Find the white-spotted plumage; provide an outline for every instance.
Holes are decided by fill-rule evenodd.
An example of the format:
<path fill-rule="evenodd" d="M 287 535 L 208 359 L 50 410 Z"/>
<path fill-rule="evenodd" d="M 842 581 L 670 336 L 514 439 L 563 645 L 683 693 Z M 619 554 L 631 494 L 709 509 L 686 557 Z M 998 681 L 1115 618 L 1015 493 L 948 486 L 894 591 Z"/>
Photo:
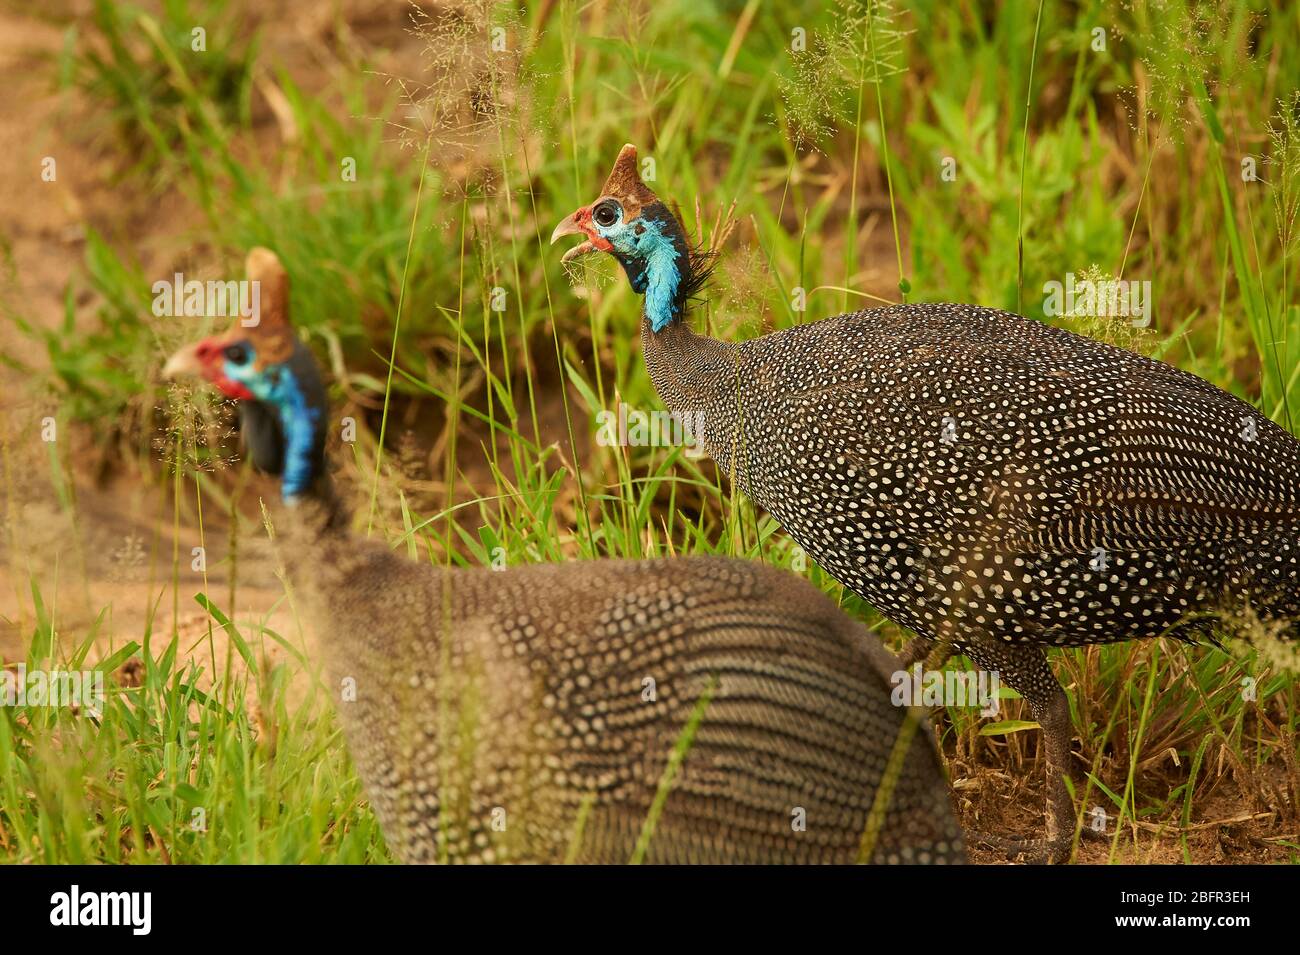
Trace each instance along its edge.
<path fill-rule="evenodd" d="M 1211 617 L 1245 601 L 1261 617 L 1291 621 L 1299 610 L 1300 442 L 1239 399 L 1168 365 L 1008 312 L 957 303 L 904 305 L 837 316 L 734 345 L 694 334 L 683 319 L 687 294 L 681 293 L 668 310 L 647 308 L 641 325 L 646 364 L 660 397 L 684 421 L 704 424 L 696 438 L 747 495 L 773 514 L 809 556 L 895 621 L 918 632 L 904 662 L 922 658 L 936 645 L 959 649 L 1022 694 L 1044 731 L 1050 809 L 1046 839 L 1021 841 L 1024 857 L 1061 860 L 1068 856 L 1075 813 L 1062 775 L 1069 771 L 1070 710 L 1042 648 L 1209 632 Z M 687 292 L 698 288 L 710 267 L 675 219 L 662 233 L 682 255 L 657 263 L 628 245 L 614 251 L 638 292 L 672 269 Z M 625 145 L 595 207 L 617 205 L 627 217 L 662 204 L 638 177 L 635 147 Z M 552 238 L 587 229 L 585 207 L 558 226 Z M 579 251 L 606 248 L 591 239 Z"/>
<path fill-rule="evenodd" d="M 657 333 L 643 321 L 642 338 L 649 372 L 664 403 L 690 421 L 704 419 L 703 446 L 748 495 L 771 512 L 809 556 L 886 615 L 919 634 L 906 660 L 920 659 L 938 645 L 960 651 L 1022 694 L 1044 731 L 1049 812 L 1045 838 L 1018 840 L 1011 852 L 1021 858 L 1060 861 L 1068 857 L 1076 814 L 1063 778 L 1069 771 L 1070 710 L 1042 649 L 1162 635 L 1209 635 L 1214 616 L 1246 602 L 1260 617 L 1291 621 L 1300 609 L 1300 442 L 1246 403 L 1169 365 L 1014 314 L 969 305 L 925 304 L 856 312 L 732 345 L 695 335 L 680 321 Z"/>
<path fill-rule="evenodd" d="M 706 448 L 746 492 L 771 512 L 811 557 L 890 618 L 933 638 L 946 625 L 1012 642 L 1062 647 L 1159 635 L 1247 596 L 1261 614 L 1295 614 L 1300 570 L 1300 443 L 1238 398 L 1168 365 L 1013 314 L 963 305 L 906 305 L 839 316 L 728 347 L 676 329 L 675 340 L 649 335 L 646 352 L 660 395 L 675 410 L 703 410 Z"/>

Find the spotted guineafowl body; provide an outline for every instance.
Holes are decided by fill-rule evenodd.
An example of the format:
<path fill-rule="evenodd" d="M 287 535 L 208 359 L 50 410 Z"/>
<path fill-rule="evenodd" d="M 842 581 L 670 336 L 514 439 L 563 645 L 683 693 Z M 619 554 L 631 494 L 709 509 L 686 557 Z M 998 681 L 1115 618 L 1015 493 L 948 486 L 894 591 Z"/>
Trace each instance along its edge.
<path fill-rule="evenodd" d="M 241 418 L 256 464 L 282 474 L 286 505 L 275 517 L 276 539 L 293 597 L 323 651 L 327 684 L 338 691 L 337 714 L 388 844 L 401 861 L 664 862 L 828 862 L 944 863 L 964 861 L 963 837 L 951 810 L 939 751 L 923 711 L 892 704 L 890 683 L 899 661 L 809 584 L 781 571 L 726 558 L 538 565 L 495 570 L 439 569 L 405 558 L 383 543 L 355 538 L 323 465 L 328 405 L 315 361 L 287 327 L 288 279 L 273 253 L 255 249 L 248 272 L 263 288 L 263 322 L 182 348 L 168 363 L 166 374 L 196 373 L 252 410 Z"/>
<path fill-rule="evenodd" d="M 1300 610 L 1300 442 L 1245 403 L 1169 365 L 1009 313 L 970 305 L 906 305 L 840 316 L 736 345 L 720 346 L 679 326 L 643 337 L 652 377 L 667 407 L 706 423 L 702 443 L 725 472 L 774 515 L 807 553 L 893 620 L 935 638 L 945 624 L 1014 644 L 1072 646 L 1158 635 L 1173 626 L 1189 633 L 1247 595 L 1261 616 L 1292 618 Z"/>
<path fill-rule="evenodd" d="M 1041 648 L 1206 632 L 1215 616 L 1246 604 L 1261 618 L 1288 628 L 1300 608 L 1300 443 L 1244 402 L 1171 366 L 1007 312 L 966 305 L 902 305 L 833 317 L 737 344 L 695 335 L 684 321 L 688 300 L 708 274 L 709 264 L 687 240 L 678 218 L 638 179 L 635 148 L 625 145 L 598 199 L 561 222 L 552 237 L 581 233 L 587 238 L 564 258 L 599 250 L 615 256 L 644 302 L 642 341 L 648 370 L 661 400 L 686 423 L 704 423 L 695 437 L 742 490 L 771 513 L 812 558 L 886 615 L 919 635 L 902 662 L 925 658 L 933 646 L 959 650 L 1021 692 L 1045 732 L 1050 809 L 1046 839 L 1020 841 L 1021 858 L 1066 859 L 1076 816 L 1062 777 L 1069 767 L 1070 708 Z"/>
<path fill-rule="evenodd" d="M 392 851 L 405 862 L 504 861 L 623 863 L 632 858 L 673 752 L 699 718 L 644 855 L 647 862 L 847 863 L 858 860 L 873 805 L 883 812 L 865 859 L 891 863 L 958 863 L 965 855 L 929 724 L 890 704 L 889 678 L 898 662 L 815 589 L 780 571 L 722 558 L 592 563 L 435 573 L 380 546 L 326 539 L 301 551 L 311 571 L 294 574 L 324 647 L 329 681 L 336 687 L 355 687 L 355 697 L 336 706 L 352 753 Z M 888 763 L 897 742 L 902 761 L 891 770 Z"/>

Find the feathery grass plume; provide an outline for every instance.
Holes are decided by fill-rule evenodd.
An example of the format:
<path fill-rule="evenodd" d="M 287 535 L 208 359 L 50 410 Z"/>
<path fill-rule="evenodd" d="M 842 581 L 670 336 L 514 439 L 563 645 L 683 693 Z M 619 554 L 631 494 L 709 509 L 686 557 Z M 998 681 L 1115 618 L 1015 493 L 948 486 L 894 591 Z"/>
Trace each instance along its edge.
<path fill-rule="evenodd" d="M 466 293 L 462 283 L 460 303 L 480 299 L 484 321 L 501 310 L 488 308 L 494 289 L 512 287 L 516 304 L 523 303 L 523 283 L 515 260 L 514 282 L 504 280 L 494 244 L 502 230 L 499 222 L 508 221 L 512 243 L 523 232 L 516 222 L 513 163 L 526 137 L 527 123 L 520 118 L 526 102 L 523 63 L 527 39 L 519 10 L 487 0 L 472 0 L 457 7 L 426 10 L 414 2 L 409 6 L 410 34 L 421 42 L 422 80 L 376 72 L 386 84 L 399 88 L 401 118 L 381 120 L 396 131 L 397 144 L 420 153 L 421 171 L 409 233 L 390 356 L 396 358 L 410 261 L 429 170 L 436 167 L 444 201 L 428 200 L 429 207 L 442 210 L 441 228 L 452 236 L 467 228 L 470 243 L 490 268 L 484 269 L 476 297 Z M 395 366 L 390 365 L 384 391 L 367 526 L 372 525 L 377 507 Z M 445 364 L 458 376 L 460 336 L 466 329 L 465 309 L 445 314 L 456 333 L 444 341 L 455 356 Z M 467 202 L 473 205 L 476 221 L 468 228 L 458 206 Z M 440 391 L 459 392 L 463 382 L 442 380 Z"/>
<path fill-rule="evenodd" d="M 782 76 L 779 81 L 780 93 L 787 112 L 789 125 L 795 147 L 800 150 L 815 149 L 819 143 L 830 138 L 834 131 L 836 119 L 841 115 L 847 91 L 839 82 L 828 81 L 832 57 L 827 43 L 820 34 L 814 34 L 808 47 L 804 51 L 791 53 L 793 76 Z"/>
<path fill-rule="evenodd" d="M 1300 646 L 1291 636 L 1297 625 L 1296 621 L 1283 618 L 1262 619 L 1250 604 L 1228 606 L 1219 617 L 1224 634 L 1238 656 L 1248 655 L 1252 650 L 1267 665 L 1292 674 L 1300 674 Z"/>
<path fill-rule="evenodd" d="M 700 296 L 712 278 L 721 248 L 728 240 L 736 227 L 734 199 L 725 212 L 720 207 L 706 235 L 705 225 L 706 221 L 700 199 L 696 195 L 694 207 L 696 228 L 694 237 L 689 240 L 690 276 L 684 288 L 687 297 L 692 298 Z M 674 208 L 679 221 L 684 221 L 680 208 Z"/>
<path fill-rule="evenodd" d="M 723 259 L 720 252 L 739 228 L 735 200 L 724 210 L 719 206 L 710 225 L 698 196 L 695 202 L 695 234 L 692 240 L 694 249 L 693 258 L 696 268 L 706 269 L 710 278 L 717 276 L 720 270 L 723 280 L 717 284 L 725 312 L 738 316 L 739 327 L 757 326 L 750 331 L 767 330 L 764 320 L 769 310 L 769 297 L 773 291 L 766 258 L 755 237 L 748 242 L 742 242 Z"/>
<path fill-rule="evenodd" d="M 427 10 L 416 3 L 410 4 L 408 33 L 419 39 L 425 79 L 416 79 L 380 72 L 375 74 L 401 91 L 402 108 L 400 118 L 384 120 L 395 129 L 398 143 L 407 148 L 436 150 L 441 168 L 464 174 L 492 175 L 491 158 L 512 138 L 501 134 L 513 123 L 524 103 L 524 26 L 518 10 L 489 0 L 472 0 L 460 6 Z"/>
<path fill-rule="evenodd" d="M 724 281 L 720 283 L 721 299 L 724 312 L 741 316 L 744 322 L 756 324 L 758 329 L 767 330 L 767 317 L 771 310 L 770 301 L 774 292 L 768 268 L 768 260 L 756 242 L 741 243 L 738 248 L 728 254 L 722 262 Z"/>
<path fill-rule="evenodd" d="M 140 579 L 147 557 L 143 537 L 133 532 L 129 532 L 122 539 L 122 543 L 110 555 L 109 579 L 115 583 L 126 583 Z"/>
<path fill-rule="evenodd" d="M 836 0 L 831 28 L 811 33 L 804 49 L 791 51 L 792 75 L 779 79 L 779 90 L 787 112 L 790 131 L 797 150 L 817 149 L 820 143 L 831 137 L 839 125 L 852 122 L 857 93 L 864 83 L 875 84 L 906 71 L 903 61 L 903 41 L 912 31 L 899 28 L 900 12 L 893 0 Z"/>
<path fill-rule="evenodd" d="M 1181 0 L 1152 0 L 1139 6 L 1123 4 L 1121 9 L 1128 9 L 1132 20 L 1129 30 L 1116 29 L 1116 33 L 1132 43 L 1146 74 L 1146 79 L 1124 89 L 1121 101 L 1129 115 L 1132 128 L 1139 131 L 1148 124 L 1158 127 L 1162 134 L 1178 140 L 1189 126 L 1200 121 L 1196 111 L 1190 107 L 1200 86 L 1214 76 L 1215 45 L 1214 26 L 1220 13 L 1211 5 Z M 1226 82 L 1229 77 L 1219 76 L 1219 82 Z"/>
<path fill-rule="evenodd" d="M 399 437 L 396 458 L 396 465 L 399 470 L 408 480 L 417 479 L 423 476 L 427 469 L 428 462 L 419 440 L 412 429 L 406 428 Z"/>
<path fill-rule="evenodd" d="M 609 255 L 581 255 L 561 264 L 565 275 L 576 296 L 585 299 L 593 289 L 605 289 L 621 280 L 622 272 L 615 258 Z"/>
<path fill-rule="evenodd" d="M 214 473 L 235 467 L 241 458 L 240 452 L 229 450 L 238 447 L 233 424 L 236 403 L 230 399 L 213 397 L 210 390 L 201 392 L 184 383 L 172 383 L 168 386 L 163 416 L 157 423 L 151 442 L 153 451 L 165 469 L 175 464 L 177 445 L 183 450 L 185 467 L 195 472 L 201 471 Z"/>
<path fill-rule="evenodd" d="M 1284 262 L 1283 277 L 1284 306 L 1288 304 L 1290 260 L 1300 240 L 1296 227 L 1300 209 L 1300 90 L 1293 91 L 1289 99 L 1279 101 L 1277 113 L 1266 123 L 1271 149 L 1264 161 L 1270 170 L 1267 182 L 1271 192 L 1280 251 Z"/>
<path fill-rule="evenodd" d="M 1135 326 L 1129 316 L 1115 313 L 1109 306 L 1105 309 L 1093 308 L 1089 311 L 1080 296 L 1062 315 L 1066 327 L 1080 334 L 1129 350 L 1149 355 L 1158 350 L 1162 343 L 1154 328 Z M 1122 285 L 1111 285 L 1121 281 L 1120 277 L 1094 264 L 1078 273 L 1078 284 L 1088 282 L 1098 289 L 1116 287 L 1121 289 L 1120 296 L 1124 294 Z"/>

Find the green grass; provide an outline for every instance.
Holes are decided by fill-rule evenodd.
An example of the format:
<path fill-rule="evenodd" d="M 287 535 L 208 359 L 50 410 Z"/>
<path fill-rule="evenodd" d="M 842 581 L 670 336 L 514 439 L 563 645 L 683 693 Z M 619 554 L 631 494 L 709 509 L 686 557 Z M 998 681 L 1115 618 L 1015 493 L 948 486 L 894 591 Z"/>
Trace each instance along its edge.
<path fill-rule="evenodd" d="M 0 707 L 0 772 L 4 780 L 3 856 L 8 861 L 48 863 L 151 862 L 181 863 L 380 862 L 389 860 L 376 821 L 366 808 L 323 695 L 314 686 L 302 701 L 288 699 L 288 666 L 258 667 L 258 644 L 283 639 L 265 628 L 249 636 L 251 648 L 235 630 L 228 653 L 247 652 L 251 666 L 235 675 L 234 660 L 213 661 L 221 668 L 214 684 L 204 680 L 203 652 L 190 659 L 177 634 L 166 637 L 146 629 L 142 643 L 128 642 L 97 663 L 85 662 L 96 634 L 88 633 L 77 642 L 58 640 L 53 618 L 40 609 L 27 667 L 101 668 L 111 674 L 129 658 L 141 661 L 137 686 L 122 686 L 110 679 L 101 716 L 42 706 Z M 37 608 L 43 608 L 39 591 L 33 589 Z"/>
<path fill-rule="evenodd" d="M 569 277 L 545 241 L 554 222 L 594 195 L 620 145 L 630 140 L 657 163 L 654 186 L 704 232 L 734 200 L 739 227 L 723 253 L 716 290 L 695 316 L 720 336 L 745 337 L 888 299 L 977 302 L 1059 322 L 1043 313 L 1042 283 L 1089 270 L 1153 282 L 1155 329 L 1145 335 L 1095 322 L 1085 332 L 1138 345 L 1250 401 L 1288 427 L 1300 411 L 1300 307 L 1292 299 L 1298 154 L 1293 94 L 1300 81 L 1296 10 L 1283 0 L 1052 4 L 1023 3 L 653 4 L 633 16 L 615 5 L 531 4 L 524 20 L 492 5 L 471 4 L 465 20 L 417 19 L 418 42 L 395 31 L 384 42 L 427 48 L 419 74 L 394 83 L 369 45 L 337 31 L 339 69 L 318 72 L 277 54 L 275 27 L 234 1 L 195 8 L 172 1 L 149 13 L 100 3 L 50 73 L 99 107 L 87 143 L 116 157 L 116 174 L 138 208 L 167 195 L 189 211 L 181 235 L 145 253 L 129 229 L 102 222 L 68 272 L 66 324 L 43 330 L 12 301 L 5 314 L 44 346 L 49 362 L 27 370 L 67 427 L 94 422 L 108 467 L 128 465 L 154 486 L 175 526 L 201 526 L 216 541 L 260 523 L 246 470 L 221 466 L 231 452 L 222 406 L 165 394 L 155 372 L 169 348 L 208 329 L 152 320 L 147 286 L 175 270 L 235 278 L 248 246 L 272 246 L 293 276 L 293 317 L 331 373 L 336 417 L 357 419 L 357 442 L 332 446 L 358 525 L 421 560 L 467 565 L 701 553 L 727 553 L 798 569 L 898 646 L 905 637 L 799 555 L 776 525 L 733 492 L 714 466 L 671 450 L 598 447 L 593 415 L 620 399 L 642 410 L 659 407 L 639 357 L 639 301 L 609 264 Z M 115 690 L 98 725 L 68 713 L 0 709 L 0 859 L 36 861 L 381 861 L 387 857 L 309 665 L 294 658 L 267 671 L 257 646 L 278 636 L 240 622 L 250 659 L 220 660 L 164 628 L 133 651 L 144 662 L 142 686 Z M 1296 832 L 1300 785 L 1295 748 L 1300 701 L 1295 679 L 1265 657 L 1150 641 L 1057 654 L 1090 775 L 1083 800 L 1122 822 L 1111 853 L 1118 860 L 1141 823 L 1194 821 L 1230 780 L 1248 803 L 1279 813 L 1275 831 Z M 943 717 L 947 750 L 970 765 L 1036 773 L 1039 734 L 1013 732 L 1021 704 L 1009 700 L 1001 729 L 960 710 Z M 34 623 L 59 654 L 90 652 L 94 634 L 62 631 L 51 617 Z M 73 461 L 54 453 L 48 485 L 75 516 Z M 187 37 L 198 18 L 208 25 L 207 53 L 191 53 Z M 229 567 L 213 561 L 213 627 Z M 192 594 L 161 577 L 171 607 L 189 609 Z M 74 324 L 85 292 L 94 299 L 93 331 Z M 505 27 L 508 51 L 486 56 L 491 26 Z M 206 834 L 187 829 L 193 807 L 208 807 Z M 1261 182 L 1240 179 L 1244 156 L 1258 158 Z M 1237 692 L 1242 675 L 1259 679 L 1254 702 Z M 791 307 L 794 288 L 808 290 L 806 313 Z M 806 31 L 807 51 L 790 52 L 795 29 Z"/>

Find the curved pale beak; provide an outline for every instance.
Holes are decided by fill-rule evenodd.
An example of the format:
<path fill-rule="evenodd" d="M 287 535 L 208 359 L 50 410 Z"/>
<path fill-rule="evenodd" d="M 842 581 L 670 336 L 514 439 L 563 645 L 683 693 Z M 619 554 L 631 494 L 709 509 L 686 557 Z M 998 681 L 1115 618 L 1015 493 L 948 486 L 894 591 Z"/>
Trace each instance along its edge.
<path fill-rule="evenodd" d="M 586 231 L 578 222 L 580 214 L 586 211 L 586 207 L 582 207 L 561 221 L 556 227 L 552 234 L 550 242 L 553 244 L 564 235 L 587 235 Z M 591 252 L 598 251 L 595 245 L 588 239 L 584 239 L 581 243 L 566 251 L 562 257 L 562 263 L 568 263 L 577 257 Z"/>
<path fill-rule="evenodd" d="M 162 373 L 163 378 L 169 380 L 188 375 L 199 376 L 202 371 L 202 364 L 199 359 L 199 352 L 202 341 L 182 347 L 168 359 L 163 368 Z"/>

